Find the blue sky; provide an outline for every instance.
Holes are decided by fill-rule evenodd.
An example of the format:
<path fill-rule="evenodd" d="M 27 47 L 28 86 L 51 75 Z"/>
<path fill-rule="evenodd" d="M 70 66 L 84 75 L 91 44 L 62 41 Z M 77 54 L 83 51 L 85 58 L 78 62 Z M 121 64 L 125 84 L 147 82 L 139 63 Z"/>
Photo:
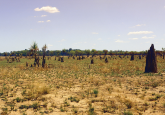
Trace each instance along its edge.
<path fill-rule="evenodd" d="M 105 49 L 110 50 L 139 51 L 148 50 L 152 43 L 153 43 L 156 50 L 160 50 L 165 47 L 165 0 L 0 0 L 0 12 L 1 16 L 0 21 L 0 53 L 4 52 L 17 51 L 26 49 L 30 48 L 30 46 L 35 40 L 38 45 L 40 50 L 44 44 L 48 44 L 48 50 L 59 50 L 72 48 L 73 49 L 79 49 L 83 50 L 88 49 L 104 50 Z"/>

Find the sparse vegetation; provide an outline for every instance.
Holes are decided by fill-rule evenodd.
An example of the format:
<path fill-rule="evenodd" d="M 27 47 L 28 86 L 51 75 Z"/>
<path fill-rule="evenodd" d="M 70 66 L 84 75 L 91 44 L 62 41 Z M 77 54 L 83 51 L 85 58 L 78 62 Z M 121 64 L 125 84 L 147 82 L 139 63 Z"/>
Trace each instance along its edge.
<path fill-rule="evenodd" d="M 47 114 L 55 112 L 57 109 L 60 112 L 69 112 L 73 114 L 79 114 L 87 112 L 91 115 L 97 114 L 98 110 L 104 113 L 119 114 L 121 113 L 125 115 L 142 114 L 146 110 L 150 108 L 152 110 L 159 108 L 162 113 L 161 107 L 165 108 L 164 100 L 164 90 L 160 89 L 165 85 L 165 79 L 163 75 L 164 74 L 144 73 L 145 63 L 145 58 L 139 59 L 134 54 L 134 60 L 130 61 L 131 56 L 125 57 L 112 55 L 112 57 L 107 54 L 103 56 L 101 54 L 101 60 L 97 55 L 93 53 L 98 53 L 97 52 L 93 50 L 92 54 L 93 54 L 93 58 L 85 56 L 85 60 L 81 58 L 82 52 L 79 54 L 77 53 L 79 60 L 74 59 L 69 57 L 63 57 L 64 61 L 62 64 L 61 61 L 56 60 L 49 58 L 45 55 L 45 67 L 39 66 L 34 67 L 34 62 L 35 56 L 25 58 L 23 55 L 19 63 L 15 62 L 7 63 L 5 59 L 0 60 L 0 98 L 5 106 L 1 108 L 5 114 L 10 114 L 11 111 L 20 112 L 20 110 L 25 111 L 20 114 L 27 114 L 26 111 L 31 108 L 34 112 L 38 111 L 42 114 Z M 165 65 L 164 60 L 158 56 L 158 70 L 162 72 Z M 33 67 L 26 66 L 26 62 L 28 62 Z M 94 64 L 90 64 L 92 59 L 94 59 Z M 133 112 L 131 112 L 122 110 L 125 109 L 130 110 Z M 104 62 L 107 56 L 108 63 Z M 39 56 L 39 60 L 44 57 Z M 88 102 L 90 107 L 86 107 Z M 77 108 L 83 108 L 81 111 Z M 136 109 L 138 111 L 133 111 L 132 110 Z M 59 57 L 60 57 L 60 52 L 58 53 Z M 135 101 L 136 99 L 141 101 Z M 67 51 L 63 52 L 66 53 Z"/>

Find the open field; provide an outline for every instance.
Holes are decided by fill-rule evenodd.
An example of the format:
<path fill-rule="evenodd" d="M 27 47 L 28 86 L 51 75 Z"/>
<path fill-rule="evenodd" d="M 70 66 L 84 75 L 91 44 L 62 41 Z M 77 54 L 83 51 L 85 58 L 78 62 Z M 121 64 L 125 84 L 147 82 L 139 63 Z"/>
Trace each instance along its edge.
<path fill-rule="evenodd" d="M 34 63 L 34 59 L 21 58 L 19 62 L 7 63 L 4 57 L 0 57 L 0 113 L 3 115 L 7 114 L 12 115 L 34 115 L 32 114 L 41 115 L 45 114 L 54 115 L 97 115 L 112 115 L 165 115 L 165 59 L 159 56 L 157 57 L 157 61 L 158 73 L 155 74 L 151 73 L 144 73 L 145 67 L 146 58 L 138 59 L 136 55 L 134 61 L 130 61 L 130 56 L 120 59 L 118 55 L 111 58 L 108 56 L 108 63 L 105 63 L 105 59 L 100 60 L 99 56 L 94 57 L 94 64 L 90 64 L 90 58 L 86 58 L 82 60 L 73 59 L 73 58 L 64 57 L 64 62 L 58 61 L 58 58 L 54 59 L 54 55 L 50 60 L 46 60 L 47 65 L 52 64 L 49 68 L 35 67 L 26 67 L 26 61 L 30 64 Z M 116 56 L 116 60 L 112 58 Z"/>

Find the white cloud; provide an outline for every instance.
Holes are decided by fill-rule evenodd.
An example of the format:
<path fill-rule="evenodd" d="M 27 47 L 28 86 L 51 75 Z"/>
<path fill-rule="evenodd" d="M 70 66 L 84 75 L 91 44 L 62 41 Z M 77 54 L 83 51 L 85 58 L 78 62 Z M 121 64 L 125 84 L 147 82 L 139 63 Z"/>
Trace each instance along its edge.
<path fill-rule="evenodd" d="M 29 29 L 32 30 L 34 29 Z"/>
<path fill-rule="evenodd" d="M 93 32 L 91 33 L 93 34 L 97 34 L 99 33 Z"/>
<path fill-rule="evenodd" d="M 146 26 L 146 24 L 138 24 L 132 27 L 131 28 L 143 26 Z"/>
<path fill-rule="evenodd" d="M 130 32 L 126 35 L 137 34 L 149 34 L 154 32 L 150 31 L 138 31 L 136 32 Z"/>
<path fill-rule="evenodd" d="M 35 16 L 33 17 L 37 17 L 39 16 Z"/>
<path fill-rule="evenodd" d="M 54 45 L 48 44 L 49 47 L 52 46 Z"/>
<path fill-rule="evenodd" d="M 86 43 L 88 42 L 83 42 Z"/>
<path fill-rule="evenodd" d="M 45 21 L 38 21 L 38 23 L 43 23 Z"/>
<path fill-rule="evenodd" d="M 41 15 L 41 17 L 46 17 L 48 15 Z"/>
<path fill-rule="evenodd" d="M 135 40 L 139 39 L 137 38 L 131 38 L 129 39 Z"/>
<path fill-rule="evenodd" d="M 135 25 L 138 26 L 145 26 L 145 24 L 137 24 L 139 25 Z"/>
<path fill-rule="evenodd" d="M 98 40 L 102 40 L 102 38 L 98 38 Z"/>
<path fill-rule="evenodd" d="M 165 39 L 160 39 L 163 40 Z"/>
<path fill-rule="evenodd" d="M 63 42 L 67 40 L 63 39 L 57 42 Z"/>
<path fill-rule="evenodd" d="M 47 6 L 44 7 L 40 8 L 36 8 L 33 10 L 38 11 L 43 11 L 51 13 L 61 12 L 55 7 Z"/>
<path fill-rule="evenodd" d="M 119 34 L 118 36 L 120 36 Z"/>
<path fill-rule="evenodd" d="M 156 35 L 152 35 L 152 37 L 143 36 L 142 39 L 150 39 L 151 37 L 151 39 L 156 37 Z"/>
<path fill-rule="evenodd" d="M 50 20 L 47 20 L 47 22 L 50 22 Z"/>
<path fill-rule="evenodd" d="M 135 26 L 142 26 L 139 24 L 137 25 Z"/>
<path fill-rule="evenodd" d="M 118 41 L 114 41 L 117 42 L 125 42 L 121 40 L 116 40 Z"/>

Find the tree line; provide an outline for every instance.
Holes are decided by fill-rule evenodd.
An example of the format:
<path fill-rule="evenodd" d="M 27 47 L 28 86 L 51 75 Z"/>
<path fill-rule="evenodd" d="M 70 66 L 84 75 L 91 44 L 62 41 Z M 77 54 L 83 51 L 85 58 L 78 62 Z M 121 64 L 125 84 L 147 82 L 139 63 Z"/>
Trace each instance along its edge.
<path fill-rule="evenodd" d="M 113 51 L 111 50 L 109 51 L 105 49 L 106 50 L 98 50 L 94 49 L 90 50 L 88 49 L 84 50 L 76 49 L 69 48 L 71 49 L 54 50 L 50 50 L 52 51 L 48 50 L 47 51 L 39 50 L 39 49 L 35 51 L 39 56 L 43 56 L 43 52 L 45 55 L 46 56 L 73 56 L 88 55 L 86 56 L 93 55 L 91 56 L 96 55 L 125 55 L 136 54 L 134 55 L 143 54 L 147 54 L 147 50 L 138 52 L 136 51 L 128 51 L 130 52 L 126 51 L 119 50 Z M 32 50 L 32 48 L 29 48 L 29 50 L 26 49 L 21 51 L 16 51 L 6 52 L 0 53 L 0 56 L 21 56 L 19 55 L 24 56 L 31 56 L 33 55 Z M 165 48 L 162 48 L 163 51 L 158 51 L 157 49 L 156 53 L 160 54 L 165 53 Z M 34 42 L 33 47 L 38 47 L 36 42 Z M 36 46 L 35 45 L 36 43 Z"/>

